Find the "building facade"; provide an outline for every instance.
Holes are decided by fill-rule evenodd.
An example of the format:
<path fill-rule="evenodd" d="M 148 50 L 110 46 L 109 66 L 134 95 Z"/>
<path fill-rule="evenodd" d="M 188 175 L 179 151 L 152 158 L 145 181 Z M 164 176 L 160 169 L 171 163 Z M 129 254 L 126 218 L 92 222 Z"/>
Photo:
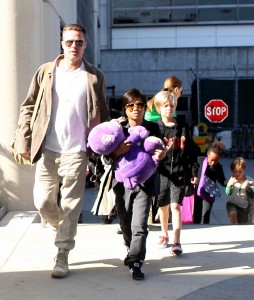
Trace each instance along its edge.
<path fill-rule="evenodd" d="M 208 98 L 218 98 L 225 97 L 223 86 L 219 80 L 232 80 L 233 91 L 223 100 L 228 102 L 230 113 L 233 114 L 240 109 L 240 119 L 243 123 L 246 109 L 250 102 L 250 96 L 243 93 L 238 88 L 238 79 L 254 79 L 254 2 L 250 0 L 165 0 L 130 1 L 126 0 L 100 0 L 101 26 L 101 67 L 106 76 L 108 86 L 114 86 L 115 95 L 119 97 L 128 89 L 134 87 L 142 89 L 148 96 L 152 96 L 161 89 L 165 78 L 174 75 L 183 80 L 184 96 L 178 108 L 178 113 L 184 116 L 187 121 L 191 122 L 193 118 L 199 121 L 205 121 L 204 114 L 204 106 Z M 239 119 L 235 116 L 226 121 L 226 127 L 231 128 L 237 125 Z M 210 95 L 204 95 L 203 86 L 210 91 Z M 235 106 L 240 94 L 241 106 Z M 252 103 L 254 109 L 254 94 L 251 94 Z M 213 84 L 214 80 L 218 80 L 218 88 Z M 225 123 L 215 125 L 225 127 Z M 210 86 L 207 80 L 212 80 Z M 223 90 L 222 96 L 218 91 Z M 204 79 L 207 84 L 202 84 Z M 109 89 L 109 95 L 113 90 Z M 226 82 L 224 88 L 228 87 Z M 249 81 L 250 88 L 252 83 Z"/>

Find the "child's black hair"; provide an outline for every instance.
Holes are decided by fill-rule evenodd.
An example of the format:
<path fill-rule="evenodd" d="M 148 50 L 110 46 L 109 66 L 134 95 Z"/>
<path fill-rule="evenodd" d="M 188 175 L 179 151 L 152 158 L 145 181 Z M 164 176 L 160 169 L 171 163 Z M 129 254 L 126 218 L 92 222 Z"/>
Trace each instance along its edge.
<path fill-rule="evenodd" d="M 214 153 L 219 154 L 217 155 L 222 156 L 224 152 L 225 146 L 223 142 L 214 142 L 210 148 L 208 149 L 207 153 L 213 152 Z"/>

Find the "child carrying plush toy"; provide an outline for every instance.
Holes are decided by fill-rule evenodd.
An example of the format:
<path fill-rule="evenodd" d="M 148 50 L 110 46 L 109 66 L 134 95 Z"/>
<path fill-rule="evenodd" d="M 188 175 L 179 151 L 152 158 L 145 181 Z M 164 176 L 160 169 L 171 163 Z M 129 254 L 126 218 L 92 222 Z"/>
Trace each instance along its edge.
<path fill-rule="evenodd" d="M 144 274 L 141 269 L 146 253 L 146 241 L 148 233 L 148 225 L 147 223 L 151 204 L 153 196 L 157 196 L 159 192 L 160 181 L 157 169 L 155 169 L 155 172 L 146 180 L 142 183 L 138 184 L 135 189 L 127 189 L 122 182 L 117 182 L 116 179 L 113 183 L 113 188 L 115 195 L 115 200 L 118 216 L 119 216 L 121 229 L 123 234 L 124 242 L 127 248 L 127 256 L 124 260 L 124 264 L 129 267 L 133 280 L 140 280 L 144 279 Z M 142 126 L 149 132 L 149 136 L 161 137 L 159 126 L 155 123 L 143 120 L 146 107 L 147 98 L 143 92 L 137 89 L 131 89 L 124 94 L 122 98 L 122 107 L 126 118 L 125 121 L 120 123 L 123 129 L 126 139 L 120 143 L 116 150 L 111 153 L 108 157 L 112 162 L 116 161 L 121 156 L 130 151 L 133 145 L 128 139 L 130 133 L 129 129 L 138 126 Z M 162 160 L 165 156 L 165 150 L 164 149 L 156 149 L 153 153 L 157 160 Z"/>
<path fill-rule="evenodd" d="M 149 136 L 149 132 L 145 127 L 138 125 L 128 129 L 128 135 L 127 139 L 131 144 L 132 146 L 128 152 L 120 155 L 114 163 L 115 175 L 116 180 L 123 183 L 125 188 L 134 189 L 141 183 L 147 180 L 155 171 L 158 165 L 158 160 L 154 153 L 155 149 L 163 149 L 163 142 L 161 139 L 154 136 Z M 102 123 L 93 128 L 88 137 L 88 145 L 95 153 L 106 156 L 116 150 L 117 148 L 126 138 L 119 120 L 114 119 L 110 121 Z"/>

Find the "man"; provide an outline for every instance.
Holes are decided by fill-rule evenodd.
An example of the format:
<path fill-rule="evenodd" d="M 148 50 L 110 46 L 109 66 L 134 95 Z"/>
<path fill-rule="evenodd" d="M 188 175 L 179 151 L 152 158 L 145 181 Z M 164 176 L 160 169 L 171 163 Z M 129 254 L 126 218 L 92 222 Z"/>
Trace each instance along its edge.
<path fill-rule="evenodd" d="M 56 230 L 55 244 L 58 249 L 55 266 L 51 274 L 52 277 L 63 278 L 69 273 L 68 260 L 68 255 L 75 245 L 74 238 L 76 234 L 79 215 L 82 207 L 82 198 L 84 193 L 87 164 L 87 155 L 86 142 L 89 131 L 95 126 L 109 119 L 109 113 L 105 99 L 105 85 L 103 73 L 82 59 L 87 45 L 85 28 L 77 24 L 71 24 L 64 27 L 61 42 L 64 54 L 57 57 L 50 67 L 50 72 L 45 71 L 46 64 L 41 66 L 34 75 L 26 99 L 21 106 L 21 112 L 19 117 L 18 152 L 33 162 L 37 162 L 35 175 L 34 194 L 34 202 L 42 218 Z M 44 76 L 47 76 L 40 107 L 31 132 L 30 123 L 40 85 Z M 57 197 L 61 182 L 61 200 L 58 204 Z"/>

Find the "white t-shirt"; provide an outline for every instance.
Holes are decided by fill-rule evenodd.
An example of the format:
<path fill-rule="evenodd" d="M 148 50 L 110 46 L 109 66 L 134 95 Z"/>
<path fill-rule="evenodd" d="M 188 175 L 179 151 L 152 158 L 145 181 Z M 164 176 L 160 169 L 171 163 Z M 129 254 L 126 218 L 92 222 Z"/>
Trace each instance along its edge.
<path fill-rule="evenodd" d="M 72 71 L 66 71 L 61 63 L 56 69 L 53 87 L 52 107 L 51 116 L 48 129 L 46 135 L 46 139 L 45 148 L 52 151 L 60 153 L 76 153 L 80 151 L 86 151 L 86 135 L 87 113 L 87 73 L 83 62 L 79 69 Z"/>

